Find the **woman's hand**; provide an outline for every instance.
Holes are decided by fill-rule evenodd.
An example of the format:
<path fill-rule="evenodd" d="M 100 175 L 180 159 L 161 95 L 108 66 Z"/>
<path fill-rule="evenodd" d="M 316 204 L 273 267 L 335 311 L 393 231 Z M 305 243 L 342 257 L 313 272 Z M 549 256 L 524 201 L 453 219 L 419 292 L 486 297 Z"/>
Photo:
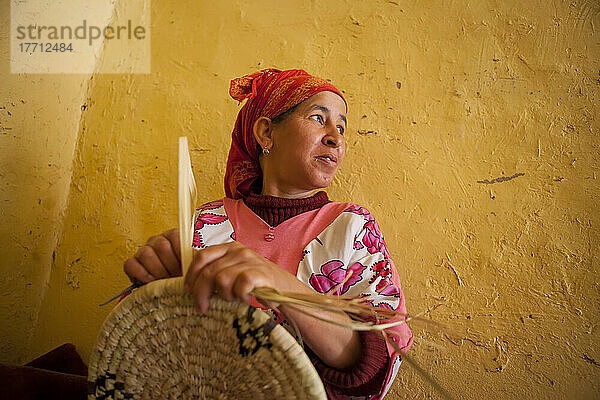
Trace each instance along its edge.
<path fill-rule="evenodd" d="M 186 291 L 192 294 L 198 310 L 203 313 L 208 309 L 210 297 L 216 293 L 226 301 L 237 300 L 248 303 L 252 289 L 259 287 L 270 287 L 285 291 L 311 293 L 312 289 L 298 280 L 295 276 L 238 242 L 233 242 L 208 247 L 195 252 L 193 260 L 186 274 L 184 281 Z M 302 307 L 291 308 L 284 304 L 279 309 L 284 315 L 286 319 L 293 320 L 299 328 L 305 342 L 325 364 L 340 369 L 347 368 L 354 364 L 360 354 L 360 343 L 356 332 L 318 320 L 301 312 Z M 160 235 L 151 237 L 144 246 L 139 249 L 134 257 L 128 259 L 124 265 L 125 272 L 132 280 L 136 279 L 144 283 L 159 279 L 167 278 L 181 275 L 179 237 L 177 229 L 172 229 Z M 348 316 L 330 312 L 305 309 L 306 312 L 319 314 L 322 319 L 349 322 Z M 272 308 L 278 304 L 263 304 Z M 322 335 L 325 330 L 328 334 Z"/>
<path fill-rule="evenodd" d="M 295 276 L 237 241 L 224 244 L 210 246 L 196 252 L 184 281 L 185 292 L 191 293 L 199 312 L 203 313 L 208 309 L 210 298 L 215 293 L 228 302 L 234 300 L 248 302 L 254 288 L 269 287 L 284 291 L 312 293 L 312 289 L 300 281 Z M 283 303 L 279 308 L 286 319 L 292 320 L 299 328 L 304 340 L 320 359 L 328 365 L 340 369 L 350 368 L 360 356 L 360 341 L 357 333 L 348 329 L 327 323 L 306 315 L 301 311 L 302 307 L 289 307 Z M 319 314 L 322 319 L 349 323 L 348 315 L 310 309 L 304 309 L 311 314 Z M 262 303 L 266 306 L 272 308 L 279 305 Z"/>
<path fill-rule="evenodd" d="M 184 284 L 186 292 L 191 293 L 199 312 L 204 312 L 208 309 L 210 297 L 215 293 L 227 301 L 237 300 L 243 302 L 248 302 L 251 296 L 252 289 L 260 287 L 268 287 L 292 291 L 302 289 L 302 283 L 293 275 L 237 241 L 228 243 L 210 246 L 196 252 L 185 277 Z M 263 304 L 268 307 L 275 307 L 275 304 Z"/>
<path fill-rule="evenodd" d="M 172 277 L 181 276 L 182 272 L 180 262 L 179 230 L 175 228 L 162 233 L 162 234 L 149 238 L 145 245 L 138 249 L 135 255 L 124 262 L 124 271 L 132 281 L 137 280 L 143 283 L 147 283 L 154 280 Z"/>

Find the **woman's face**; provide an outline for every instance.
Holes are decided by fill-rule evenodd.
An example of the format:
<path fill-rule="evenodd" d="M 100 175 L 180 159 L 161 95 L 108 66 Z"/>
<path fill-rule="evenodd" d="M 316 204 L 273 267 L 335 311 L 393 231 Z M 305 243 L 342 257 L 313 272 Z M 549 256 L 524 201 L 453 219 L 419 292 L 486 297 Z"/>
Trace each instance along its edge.
<path fill-rule="evenodd" d="M 343 136 L 346 129 L 346 105 L 342 98 L 333 92 L 323 91 L 312 96 L 297 106 L 295 110 L 281 122 L 272 125 L 272 146 L 269 154 L 263 157 L 263 192 L 269 192 L 273 195 L 294 195 L 329 186 L 345 155 L 345 141 Z"/>

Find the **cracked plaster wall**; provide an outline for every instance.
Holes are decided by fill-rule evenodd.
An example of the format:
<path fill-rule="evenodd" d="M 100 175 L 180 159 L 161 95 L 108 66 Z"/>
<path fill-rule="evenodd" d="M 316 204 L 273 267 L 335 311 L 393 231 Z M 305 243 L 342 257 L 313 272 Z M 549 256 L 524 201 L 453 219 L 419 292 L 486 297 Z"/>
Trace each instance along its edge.
<path fill-rule="evenodd" d="M 385 1 L 358 2 L 339 0 L 326 3 L 297 1 L 258 7 L 242 2 L 152 2 L 152 73 L 148 75 L 94 75 L 84 98 L 79 91 L 83 79 L 63 77 L 87 106 L 83 111 L 73 99 L 69 113 L 53 110 L 52 80 L 34 89 L 17 79 L 12 100 L 21 109 L 24 122 L 11 132 L 24 143 L 5 183 L 9 190 L 26 190 L 17 183 L 33 171 L 36 183 L 22 206 L 13 203 L 12 223 L 31 218 L 30 226 L 59 238 L 54 258 L 49 258 L 53 245 L 34 239 L 26 251 L 20 246 L 28 228 L 4 233 L 14 261 L 5 267 L 4 294 L 19 293 L 2 315 L 17 322 L 3 337 L 16 344 L 4 358 L 21 359 L 41 354 L 66 341 L 73 341 L 87 359 L 101 322 L 110 310 L 96 305 L 128 285 L 121 263 L 149 236 L 176 225 L 176 137 L 188 134 L 201 201 L 223 196 L 222 181 L 232 126 L 239 106 L 227 94 L 230 79 L 264 67 L 302 68 L 331 81 L 344 91 L 349 102 L 348 155 L 328 194 L 335 200 L 356 202 L 369 208 L 379 221 L 403 283 L 410 313 L 430 310 L 430 317 L 451 326 L 449 331 L 413 326 L 417 338 L 411 355 L 457 398 L 599 398 L 600 366 L 598 331 L 600 305 L 598 207 L 599 124 L 597 119 L 600 84 L 600 6 L 594 1 L 435 1 L 431 2 Z M 48 134 L 58 122 L 64 125 L 72 139 L 62 152 L 61 190 L 45 191 L 53 175 L 23 161 L 25 150 L 36 151 L 34 135 Z M 438 397 L 408 364 L 402 367 L 389 399 Z M 71 179 L 64 219 L 29 213 L 42 190 L 55 204 L 64 204 L 64 185 Z M 18 262 L 43 251 L 44 259 L 8 272 Z M 28 283 L 42 287 L 47 275 L 49 290 L 26 291 L 22 286 Z M 40 103 L 17 103 L 29 91 Z M 75 136 L 77 140 L 70 178 L 68 164 Z M 39 322 L 35 329 L 27 318 L 39 309 Z M 46 139 L 50 147 L 60 147 L 63 137 Z M 18 330 L 35 338 L 25 347 Z M 40 127 L 31 124 L 33 116 L 45 122 Z M 1 116 L 4 128 L 13 119 Z"/>

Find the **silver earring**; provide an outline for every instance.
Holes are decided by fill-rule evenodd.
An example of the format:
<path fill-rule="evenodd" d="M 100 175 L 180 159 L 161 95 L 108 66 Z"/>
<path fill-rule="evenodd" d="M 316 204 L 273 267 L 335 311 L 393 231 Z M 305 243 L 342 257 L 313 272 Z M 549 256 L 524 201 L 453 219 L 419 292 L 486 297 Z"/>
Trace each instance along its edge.
<path fill-rule="evenodd" d="M 263 151 L 263 155 L 267 155 L 270 154 L 270 150 L 267 148 L 263 148 L 262 153 Z"/>

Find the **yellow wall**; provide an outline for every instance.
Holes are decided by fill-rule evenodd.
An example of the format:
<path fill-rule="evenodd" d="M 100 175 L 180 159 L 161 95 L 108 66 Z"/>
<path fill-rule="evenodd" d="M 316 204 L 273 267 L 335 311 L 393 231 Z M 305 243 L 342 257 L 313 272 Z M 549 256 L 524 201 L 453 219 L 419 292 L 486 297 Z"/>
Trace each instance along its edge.
<path fill-rule="evenodd" d="M 48 282 L 53 270 L 51 265 L 57 242 L 63 235 L 62 222 L 65 214 L 71 178 L 71 167 L 82 116 L 80 109 L 85 100 L 88 75 L 19 75 L 10 73 L 9 52 L 10 1 L 0 1 L 0 24 L 2 31 L 0 38 L 0 237 L 0 315 L 6 321 L 0 325 L 0 362 L 15 363 L 26 361 L 32 355 L 30 343 L 36 327 L 41 304 L 48 289 Z"/>
<path fill-rule="evenodd" d="M 0 328 L 1 362 L 23 362 L 71 340 L 86 359 L 108 309 L 96 305 L 128 285 L 121 264 L 149 236 L 176 225 L 176 137 L 188 134 L 201 201 L 223 197 L 222 180 L 232 127 L 239 107 L 228 95 L 229 80 L 264 67 L 301 68 L 329 80 L 345 91 L 349 104 L 348 156 L 329 192 L 331 199 L 356 202 L 369 208 L 379 220 L 402 279 L 410 313 L 431 309 L 430 317 L 453 327 L 451 332 L 417 326 L 412 356 L 458 398 L 600 398 L 600 317 L 598 176 L 599 172 L 600 6 L 595 1 L 333 1 L 326 2 L 154 1 L 152 5 L 152 73 L 147 75 L 9 75 L 6 65 L 7 41 L 2 36 L 2 106 L 0 110 L 0 162 L 2 206 L 1 317 L 11 323 Z M 403 366 L 389 399 L 438 397 L 407 364 Z M 8 5 L 2 2 L 2 26 L 6 26 Z"/>

